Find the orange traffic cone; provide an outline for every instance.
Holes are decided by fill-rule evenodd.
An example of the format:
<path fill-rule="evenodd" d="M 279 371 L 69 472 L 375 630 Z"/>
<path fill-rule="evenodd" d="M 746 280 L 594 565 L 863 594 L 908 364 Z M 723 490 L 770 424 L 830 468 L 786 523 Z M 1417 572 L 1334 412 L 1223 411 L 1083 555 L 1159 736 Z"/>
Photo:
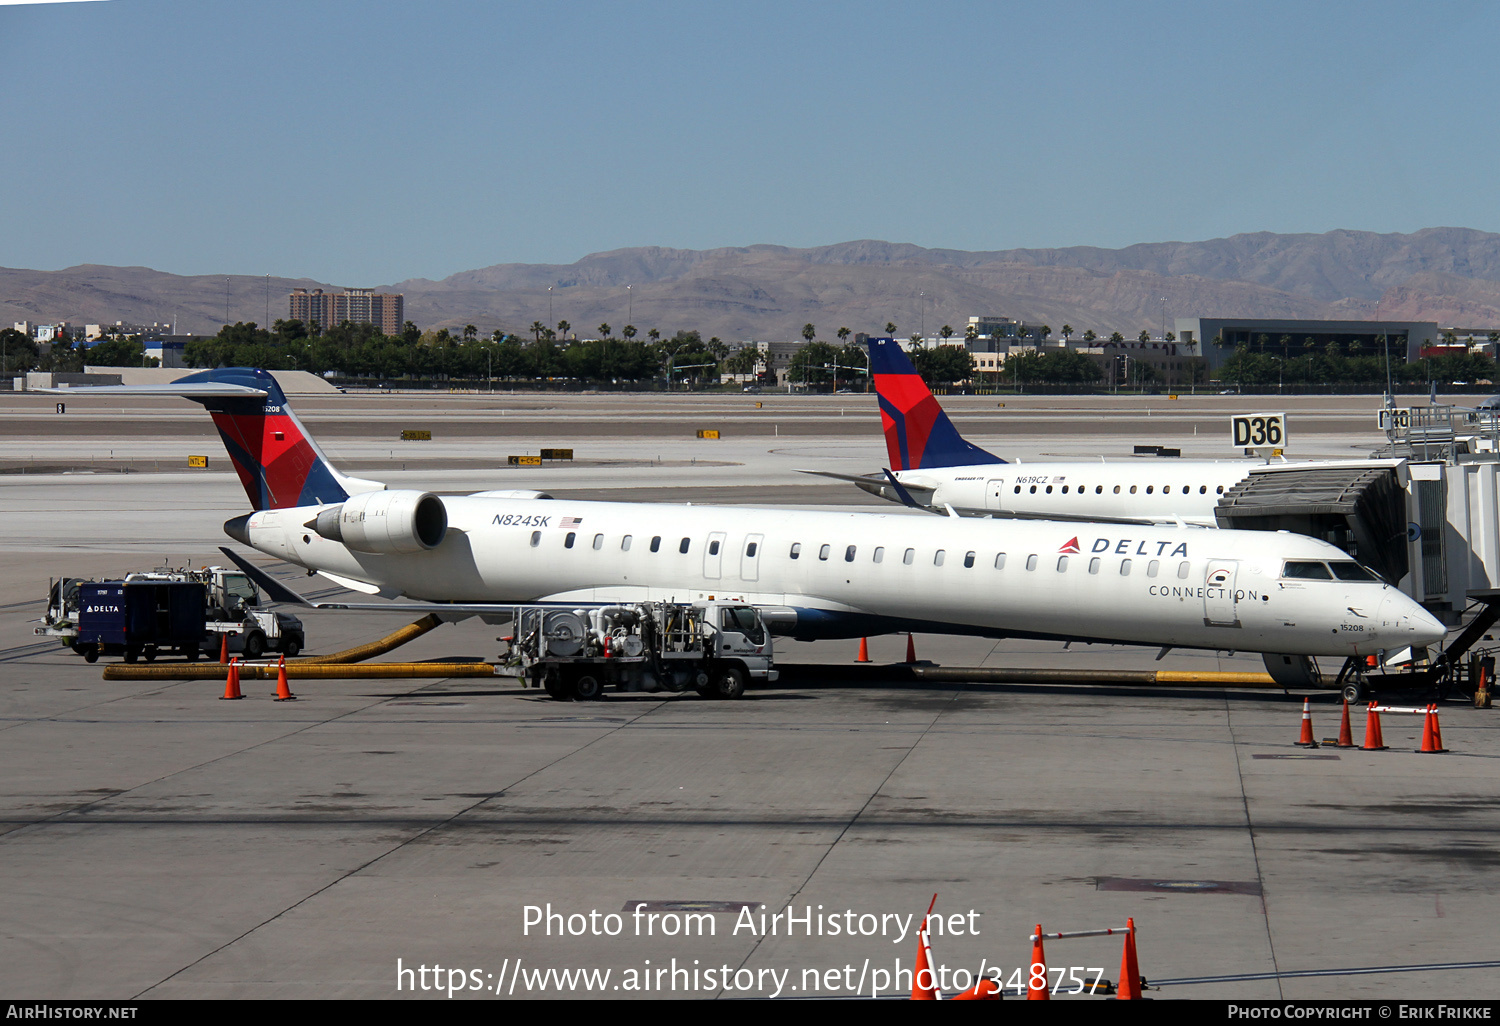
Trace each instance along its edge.
<path fill-rule="evenodd" d="M 1299 740 L 1293 743 L 1301 747 L 1314 748 L 1318 746 L 1313 736 L 1310 712 L 1310 700 L 1305 698 L 1302 714 L 1302 722 Z"/>
<path fill-rule="evenodd" d="M 221 665 L 229 663 L 228 648 L 228 641 L 227 634 L 221 634 L 221 648 L 219 660 Z"/>
<path fill-rule="evenodd" d="M 1350 748 L 1357 747 L 1353 744 L 1348 701 L 1343 701 L 1341 722 L 1336 747 L 1343 748 Z"/>
<path fill-rule="evenodd" d="M 905 663 L 912 664 L 916 662 L 916 658 L 913 635 L 908 634 Z"/>
<path fill-rule="evenodd" d="M 953 1000 L 965 1001 L 970 1000 L 1001 1000 L 1001 985 L 994 980 L 987 977 L 981 976 L 979 980 L 970 988 L 956 995 Z"/>
<path fill-rule="evenodd" d="M 928 930 L 928 919 L 935 904 L 937 895 L 934 895 L 927 914 L 922 921 L 918 934 L 919 948 L 913 973 L 913 988 L 910 1000 L 940 1000 L 940 995 L 937 988 L 937 975 L 931 968 L 930 941 Z"/>
<path fill-rule="evenodd" d="M 279 658 L 277 680 L 277 696 L 275 700 L 279 702 L 284 701 L 296 700 L 297 697 L 290 692 L 285 667 L 285 656 L 283 655 Z"/>
<path fill-rule="evenodd" d="M 1128 917 L 1120 973 L 1120 979 L 1117 990 L 1117 1000 L 1142 1000 L 1141 980 L 1138 966 L 1135 939 L 1135 928 L 1133 919 Z"/>
<path fill-rule="evenodd" d="M 238 660 L 229 660 L 226 678 L 226 686 L 225 693 L 221 696 L 221 700 L 232 700 L 245 698 L 240 689 Z"/>
<path fill-rule="evenodd" d="M 1440 732 L 1437 722 L 1436 706 L 1429 704 L 1426 708 L 1421 746 L 1418 752 L 1432 754 L 1440 754 L 1448 751 L 1442 747 Z"/>
<path fill-rule="evenodd" d="M 1031 963 L 1029 970 L 1027 1000 L 1049 1000 L 1048 977 L 1042 937 L 1042 927 L 1038 923 L 1035 928 Z"/>
<path fill-rule="evenodd" d="M 867 638 L 862 637 L 859 644 L 858 653 L 855 662 L 860 663 L 866 663 L 871 662 L 868 652 Z"/>
<path fill-rule="evenodd" d="M 1376 705 L 1372 700 L 1368 706 L 1365 740 L 1362 750 L 1369 751 L 1386 750 L 1388 746 L 1384 746 L 1382 730 Z"/>

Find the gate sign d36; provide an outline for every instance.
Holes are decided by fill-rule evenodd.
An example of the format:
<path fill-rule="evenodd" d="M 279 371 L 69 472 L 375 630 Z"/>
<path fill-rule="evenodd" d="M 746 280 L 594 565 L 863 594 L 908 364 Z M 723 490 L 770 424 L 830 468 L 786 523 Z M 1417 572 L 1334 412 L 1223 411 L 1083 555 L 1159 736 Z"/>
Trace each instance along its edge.
<path fill-rule="evenodd" d="M 1249 415 L 1236 415 L 1231 418 L 1233 446 L 1237 448 L 1259 448 L 1284 447 L 1286 442 L 1285 413 L 1261 413 Z"/>

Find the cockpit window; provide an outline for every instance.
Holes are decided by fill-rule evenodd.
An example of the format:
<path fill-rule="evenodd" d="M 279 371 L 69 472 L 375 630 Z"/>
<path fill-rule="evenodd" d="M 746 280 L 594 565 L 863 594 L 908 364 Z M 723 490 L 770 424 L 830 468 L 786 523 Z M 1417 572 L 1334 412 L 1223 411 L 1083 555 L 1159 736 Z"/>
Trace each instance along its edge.
<path fill-rule="evenodd" d="M 1354 561 L 1334 561 L 1329 564 L 1336 579 L 1342 581 L 1374 582 L 1378 579 L 1369 571 Z"/>
<path fill-rule="evenodd" d="M 1287 561 L 1284 565 L 1282 577 L 1292 579 L 1333 580 L 1332 576 L 1327 566 L 1321 562 L 1301 561 Z"/>

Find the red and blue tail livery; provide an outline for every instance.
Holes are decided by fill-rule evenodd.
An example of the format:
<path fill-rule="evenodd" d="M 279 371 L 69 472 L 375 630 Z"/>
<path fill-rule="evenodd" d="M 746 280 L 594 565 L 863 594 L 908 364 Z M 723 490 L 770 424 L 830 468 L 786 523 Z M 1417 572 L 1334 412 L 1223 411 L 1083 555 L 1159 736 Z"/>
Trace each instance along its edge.
<path fill-rule="evenodd" d="M 290 408 L 284 394 L 272 375 L 261 369 L 219 368 L 180 378 L 167 388 L 187 386 L 176 392 L 207 407 L 251 503 L 255 510 L 300 507 L 343 502 L 353 492 L 383 488 L 381 484 L 348 478 L 336 472 Z"/>
<path fill-rule="evenodd" d="M 894 338 L 869 338 L 870 366 L 878 397 L 891 469 L 910 470 L 1002 463 L 1006 461 L 966 441 L 961 437 Z"/>

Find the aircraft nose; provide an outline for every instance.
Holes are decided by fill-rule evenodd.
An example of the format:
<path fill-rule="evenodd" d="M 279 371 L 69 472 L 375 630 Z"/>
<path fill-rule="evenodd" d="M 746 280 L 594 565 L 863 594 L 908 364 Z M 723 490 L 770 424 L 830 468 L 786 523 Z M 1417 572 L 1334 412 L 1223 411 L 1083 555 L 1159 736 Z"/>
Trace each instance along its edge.
<path fill-rule="evenodd" d="M 1447 635 L 1447 628 L 1442 621 L 1404 594 L 1397 593 L 1388 596 L 1382 604 L 1379 617 L 1383 624 L 1390 624 L 1394 630 L 1395 636 L 1389 640 L 1416 646 L 1433 646 L 1439 644 Z"/>

